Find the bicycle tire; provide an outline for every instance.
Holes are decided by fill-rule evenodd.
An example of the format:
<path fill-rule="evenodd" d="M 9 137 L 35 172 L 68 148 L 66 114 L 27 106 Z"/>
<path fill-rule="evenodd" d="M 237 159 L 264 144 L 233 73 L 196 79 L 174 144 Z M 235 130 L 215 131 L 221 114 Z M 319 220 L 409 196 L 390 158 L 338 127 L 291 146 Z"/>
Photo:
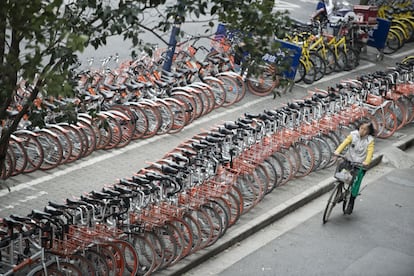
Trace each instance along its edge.
<path fill-rule="evenodd" d="M 26 150 L 22 144 L 24 140 L 20 138 L 13 134 L 11 134 L 10 137 L 8 146 L 11 150 L 13 152 L 15 161 L 14 162 L 14 170 L 12 171 L 10 176 L 14 176 L 16 175 L 24 172 L 28 162 L 28 159 Z"/>
<path fill-rule="evenodd" d="M 266 65 L 259 66 L 259 70 L 258 74 L 254 76 L 250 76 L 246 79 L 246 83 L 248 88 L 251 93 L 257 96 L 266 96 L 272 93 L 274 88 L 279 85 L 279 76 L 277 76 L 277 72 L 276 68 L 272 65 L 264 64 Z"/>
<path fill-rule="evenodd" d="M 384 54 L 392 54 L 399 50 L 401 47 L 402 43 L 402 39 L 398 33 L 395 30 L 391 29 L 390 29 L 387 35 L 387 36 L 384 49 L 383 50 Z"/>
<path fill-rule="evenodd" d="M 222 107 L 223 105 L 226 101 L 226 97 L 227 93 L 223 84 L 223 80 L 217 76 L 215 77 L 210 76 L 208 77 L 203 78 L 203 82 L 209 87 L 206 89 L 210 89 L 213 93 L 214 97 L 214 108 L 216 109 Z"/>
<path fill-rule="evenodd" d="M 42 163 L 43 163 L 44 153 L 43 149 L 40 143 L 37 139 L 38 134 L 31 131 L 23 130 L 19 130 L 13 133 L 19 138 L 22 139 L 22 143 L 25 149 L 27 156 L 27 163 L 24 170 L 24 173 L 30 173 L 39 169 Z"/>
<path fill-rule="evenodd" d="M 279 179 L 278 187 L 285 184 L 294 177 L 294 170 L 291 158 L 287 157 L 289 156 L 285 154 L 286 153 L 281 151 L 277 151 L 273 153 L 271 157 L 274 158 L 282 165 L 280 170 L 279 173 L 281 175 L 281 179 Z"/>
<path fill-rule="evenodd" d="M 274 170 L 276 175 L 276 178 L 275 188 L 281 185 L 284 177 L 284 171 L 282 162 L 274 155 L 273 154 L 269 156 L 268 156 L 266 160 L 267 161 L 270 163 Z"/>
<path fill-rule="evenodd" d="M 268 159 L 265 159 L 262 164 L 266 169 L 269 179 L 269 184 L 265 193 L 265 194 L 269 194 L 270 193 L 277 187 L 278 181 L 277 172 L 275 168 L 272 164 Z"/>
<path fill-rule="evenodd" d="M 335 72 L 341 72 L 346 70 L 346 67 L 348 63 L 348 59 L 345 52 L 343 48 L 339 47 L 335 48 L 337 49 L 333 49 L 336 55 L 336 60 L 337 60 Z"/>
<path fill-rule="evenodd" d="M 151 275 L 154 271 L 160 267 L 163 261 L 164 257 L 164 248 L 158 236 L 153 233 L 149 231 L 143 234 L 136 232 L 129 233 L 129 240 L 133 246 L 138 255 L 139 265 L 137 275 Z M 153 247 L 159 245 L 159 249 L 157 254 L 155 247 Z M 158 261 L 156 260 L 158 255 Z"/>
<path fill-rule="evenodd" d="M 174 91 L 170 96 L 186 104 L 186 113 L 189 119 L 188 120 L 187 125 L 192 122 L 196 119 L 196 114 L 195 109 L 196 103 L 194 98 L 195 97 L 186 92 L 180 91 Z"/>
<path fill-rule="evenodd" d="M 314 83 L 317 75 L 317 69 L 312 59 L 310 59 L 305 62 L 308 66 L 305 65 L 305 72 L 306 72 L 302 80 L 305 84 L 310 84 Z"/>
<path fill-rule="evenodd" d="M 350 46 L 348 46 L 346 51 L 347 61 L 345 69 L 347 71 L 355 69 L 359 64 L 359 54 L 357 50 Z"/>
<path fill-rule="evenodd" d="M 154 104 L 153 104 L 146 102 L 141 101 L 139 104 L 146 116 L 148 123 L 148 127 L 142 138 L 150 138 L 156 135 L 160 127 L 162 122 L 161 115 L 159 111 Z"/>
<path fill-rule="evenodd" d="M 222 218 L 221 220 L 220 216 L 216 210 L 210 206 L 207 205 L 203 205 L 199 208 L 203 211 L 208 215 L 211 221 L 212 225 L 212 235 L 207 245 L 207 247 L 212 245 L 216 243 L 219 238 L 220 238 L 223 231 Z"/>
<path fill-rule="evenodd" d="M 70 125 L 66 123 L 60 123 L 59 126 L 61 126 L 67 133 L 72 144 L 72 148 L 70 157 L 66 160 L 66 164 L 72 162 L 81 158 L 84 150 L 84 145 L 81 134 L 79 133 L 80 131 L 79 127 L 74 125 Z"/>
<path fill-rule="evenodd" d="M 309 175 L 313 170 L 315 162 L 315 155 L 311 147 L 305 143 L 299 142 L 300 143 L 296 143 L 295 148 L 299 155 L 300 163 L 300 167 L 298 171 L 295 175 L 297 177 L 303 177 Z"/>
<path fill-rule="evenodd" d="M 188 123 L 189 121 L 189 117 L 186 112 L 187 107 L 185 103 L 177 99 L 173 98 L 165 98 L 164 101 L 166 101 L 169 105 L 171 110 L 174 117 L 173 120 L 173 124 L 171 128 L 168 132 L 170 134 L 177 133 L 181 131 Z"/>
<path fill-rule="evenodd" d="M 326 62 L 326 75 L 328 75 L 334 72 L 337 65 L 337 60 L 334 51 L 329 47 L 324 47 L 325 51 L 324 55 L 323 52 L 324 50 L 322 48 L 318 50 L 318 52 L 323 54 L 321 55 L 325 58 Z"/>
<path fill-rule="evenodd" d="M 148 128 L 148 121 L 145 113 L 142 108 L 138 103 L 132 102 L 127 102 L 123 104 L 131 111 L 133 120 L 135 121 L 135 127 L 133 137 L 132 135 L 132 140 L 137 140 L 142 138 L 146 132 Z"/>
<path fill-rule="evenodd" d="M 225 95 L 225 100 L 222 105 L 223 107 L 227 107 L 232 105 L 236 103 L 239 97 L 240 92 L 241 94 L 240 88 L 238 84 L 234 78 L 227 75 L 220 74 L 216 76 L 223 82 L 223 86 L 226 94 Z"/>
<path fill-rule="evenodd" d="M 88 121 L 86 121 L 79 119 L 77 123 L 75 124 L 79 127 L 78 129 L 82 138 L 83 144 L 83 149 L 82 157 L 86 157 L 93 153 L 96 149 L 96 142 L 97 144 L 95 131 L 94 129 Z"/>
<path fill-rule="evenodd" d="M 163 100 L 164 99 L 155 99 L 154 101 L 155 105 L 159 111 L 159 112 L 161 119 L 161 123 L 159 128 L 158 129 L 156 134 L 159 135 L 165 134 L 169 132 L 172 128 L 174 124 L 174 115 L 172 111 L 168 102 Z"/>
<path fill-rule="evenodd" d="M 337 203 L 339 198 L 342 196 L 343 192 L 342 190 L 343 184 L 342 182 L 337 181 L 333 183 L 335 185 L 333 190 L 330 195 L 326 206 L 323 215 L 323 224 L 324 224 L 328 221 L 330 216 L 333 209 Z"/>
<path fill-rule="evenodd" d="M 38 139 L 43 148 L 44 156 L 43 161 L 40 167 L 41 170 L 49 170 L 55 168 L 60 165 L 63 158 L 63 151 L 62 146 L 56 134 L 46 129 L 40 129 L 35 132 L 39 133 Z"/>
<path fill-rule="evenodd" d="M 57 263 L 55 262 L 47 267 L 49 269 L 56 270 L 60 272 L 64 273 L 64 275 L 78 276 L 83 276 L 82 271 L 80 268 L 73 264 L 69 262 L 64 261 L 60 261 Z"/>
<path fill-rule="evenodd" d="M 302 58 L 301 60 L 300 58 L 298 66 L 296 70 L 294 79 L 294 83 L 298 83 L 302 81 L 306 73 L 305 63 Z"/>
<path fill-rule="evenodd" d="M 67 260 L 68 259 L 70 263 L 74 263 L 77 267 L 81 269 L 81 271 L 82 275 L 86 275 L 95 276 L 95 271 L 92 262 L 82 255 L 78 254 L 74 254 L 67 256 Z"/>
<path fill-rule="evenodd" d="M 316 71 L 315 80 L 313 81 L 317 81 L 323 78 L 326 74 L 326 69 L 327 65 L 326 64 L 326 60 L 316 51 L 310 51 L 309 53 L 309 57 L 314 63 L 314 64 Z"/>
<path fill-rule="evenodd" d="M 86 113 L 79 113 L 78 116 L 78 120 L 90 125 L 95 135 L 95 150 L 103 149 L 101 147 L 102 142 L 101 144 L 102 137 L 101 136 L 101 132 L 96 122 L 92 116 Z"/>
<path fill-rule="evenodd" d="M 190 227 L 192 231 L 193 237 L 191 247 L 189 254 L 190 255 L 200 250 L 201 249 L 202 237 L 202 232 L 201 227 L 199 224 L 198 220 L 194 217 L 193 218 L 192 213 L 194 212 L 188 211 L 184 214 L 183 214 L 182 218 Z"/>
<path fill-rule="evenodd" d="M 81 254 L 83 256 L 87 259 L 93 264 L 95 273 L 96 275 L 109 276 L 109 272 L 110 272 L 108 265 L 104 257 L 100 254 L 94 250 L 90 248 L 89 247 L 86 251 Z"/>

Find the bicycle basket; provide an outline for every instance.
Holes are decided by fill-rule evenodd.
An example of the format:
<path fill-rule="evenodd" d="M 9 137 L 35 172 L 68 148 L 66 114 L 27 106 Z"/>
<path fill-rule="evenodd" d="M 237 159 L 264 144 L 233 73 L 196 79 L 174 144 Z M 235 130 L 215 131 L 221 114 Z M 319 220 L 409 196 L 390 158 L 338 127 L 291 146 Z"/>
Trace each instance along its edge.
<path fill-rule="evenodd" d="M 353 177 L 352 176 L 351 172 L 345 169 L 343 169 L 340 171 L 335 173 L 334 177 L 340 181 L 341 181 L 348 184 L 351 183 Z"/>

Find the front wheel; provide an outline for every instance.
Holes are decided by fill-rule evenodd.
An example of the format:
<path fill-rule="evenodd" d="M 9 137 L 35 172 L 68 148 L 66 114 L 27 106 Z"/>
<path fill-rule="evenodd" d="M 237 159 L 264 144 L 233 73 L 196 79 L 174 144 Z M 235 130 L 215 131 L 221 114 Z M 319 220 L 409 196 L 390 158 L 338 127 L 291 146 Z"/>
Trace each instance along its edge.
<path fill-rule="evenodd" d="M 331 213 L 336 204 L 341 200 L 342 196 L 342 189 L 343 185 L 342 182 L 337 181 L 337 182 L 334 183 L 335 187 L 331 193 L 324 211 L 323 218 L 323 224 L 325 224 L 328 220 Z"/>

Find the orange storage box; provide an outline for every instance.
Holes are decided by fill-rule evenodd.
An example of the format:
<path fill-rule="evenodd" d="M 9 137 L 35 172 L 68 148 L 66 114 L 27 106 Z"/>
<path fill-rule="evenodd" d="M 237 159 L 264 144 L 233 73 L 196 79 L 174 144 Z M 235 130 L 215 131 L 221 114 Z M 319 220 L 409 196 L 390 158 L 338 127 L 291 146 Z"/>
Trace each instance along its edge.
<path fill-rule="evenodd" d="M 376 6 L 362 5 L 354 5 L 353 10 L 357 17 L 357 21 L 360 23 L 367 24 L 377 24 L 377 21 L 376 21 L 378 13 L 378 7 Z"/>

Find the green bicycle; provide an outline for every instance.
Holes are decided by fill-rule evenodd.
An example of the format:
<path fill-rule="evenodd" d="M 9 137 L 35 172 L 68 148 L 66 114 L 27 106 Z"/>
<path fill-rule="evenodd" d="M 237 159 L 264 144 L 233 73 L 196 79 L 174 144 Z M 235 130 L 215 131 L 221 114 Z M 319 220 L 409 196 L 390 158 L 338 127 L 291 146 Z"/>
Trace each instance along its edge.
<path fill-rule="evenodd" d="M 346 165 L 343 169 L 338 166 L 334 176 L 337 179 L 334 183 L 334 188 L 329 198 L 323 214 L 323 225 L 327 222 L 331 214 L 334 207 L 342 202 L 342 209 L 344 214 L 351 214 L 353 210 L 353 201 L 351 204 L 351 196 L 355 197 L 359 195 L 359 190 L 362 179 L 366 170 L 362 164 L 349 161 L 345 159 Z"/>

